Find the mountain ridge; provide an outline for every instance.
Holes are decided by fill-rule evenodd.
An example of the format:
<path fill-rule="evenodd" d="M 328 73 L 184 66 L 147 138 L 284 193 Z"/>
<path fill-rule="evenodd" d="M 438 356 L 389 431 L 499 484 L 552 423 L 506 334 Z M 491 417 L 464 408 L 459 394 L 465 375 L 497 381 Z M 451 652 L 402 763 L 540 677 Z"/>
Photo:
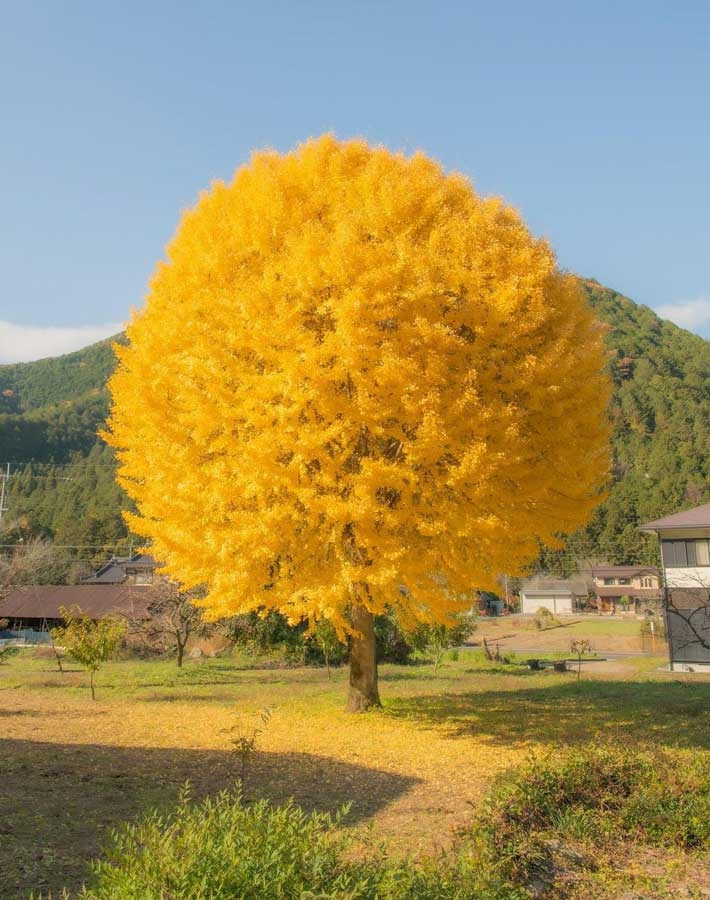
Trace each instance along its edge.
<path fill-rule="evenodd" d="M 591 279 L 578 279 L 591 307 L 607 328 L 605 339 L 614 394 L 609 411 L 613 425 L 613 476 L 608 496 L 587 528 L 569 538 L 564 553 L 544 553 L 542 561 L 548 567 L 562 572 L 581 557 L 603 557 L 612 562 L 656 562 L 656 546 L 637 530 L 639 522 L 710 500 L 710 341 L 660 318 L 654 311 Z M 0 365 L 0 463 L 15 463 L 8 491 L 8 506 L 30 534 L 44 534 L 66 543 L 72 540 L 114 541 L 126 537 L 119 513 L 128 503 L 113 481 L 113 453 L 95 436 L 108 411 L 107 379 L 116 364 L 112 344 L 125 338 L 120 334 L 75 352 L 34 362 Z M 61 467 L 74 466 L 73 491 L 62 481 Z"/>

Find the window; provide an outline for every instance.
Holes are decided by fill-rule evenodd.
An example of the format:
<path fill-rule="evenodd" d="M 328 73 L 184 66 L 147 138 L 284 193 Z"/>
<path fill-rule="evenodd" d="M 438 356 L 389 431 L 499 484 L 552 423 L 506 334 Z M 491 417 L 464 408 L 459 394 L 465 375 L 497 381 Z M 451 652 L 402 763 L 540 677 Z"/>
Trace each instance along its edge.
<path fill-rule="evenodd" d="M 677 568 L 710 566 L 710 539 L 696 539 L 692 540 L 662 540 L 662 552 L 664 564 L 668 568 Z"/>

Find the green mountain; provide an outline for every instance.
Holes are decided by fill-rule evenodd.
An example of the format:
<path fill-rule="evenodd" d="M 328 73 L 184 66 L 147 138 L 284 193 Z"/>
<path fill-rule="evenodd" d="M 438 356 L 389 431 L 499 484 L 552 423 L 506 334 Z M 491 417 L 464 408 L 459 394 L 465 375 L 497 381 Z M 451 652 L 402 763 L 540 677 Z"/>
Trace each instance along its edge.
<path fill-rule="evenodd" d="M 119 336 L 74 353 L 35 362 L 0 366 L 0 465 L 10 464 L 2 540 L 11 543 L 33 536 L 51 537 L 60 545 L 80 545 L 85 557 L 101 556 L 100 545 L 115 547 L 126 538 L 126 530 L 120 513 L 129 503 L 114 480 L 115 466 L 113 453 L 97 436 L 97 431 L 104 423 L 109 405 L 106 382 L 115 364 L 112 342 L 123 339 Z"/>
<path fill-rule="evenodd" d="M 613 423 L 613 476 L 605 502 L 587 528 L 569 538 L 565 552 L 543 554 L 542 564 L 563 572 L 572 568 L 579 559 L 603 558 L 616 563 L 656 561 L 657 548 L 652 540 L 636 530 L 640 522 L 710 500 L 710 342 L 659 318 L 653 311 L 593 281 L 580 281 L 600 320 L 607 325 L 608 365 L 615 389 L 610 412 Z M 0 366 L 0 464 L 12 462 L 5 521 L 20 523 L 15 533 L 44 534 L 63 544 L 114 544 L 127 536 L 119 513 L 128 503 L 113 480 L 113 453 L 95 436 L 109 408 L 105 382 L 115 363 L 109 340 L 75 353 L 31 363 Z"/>

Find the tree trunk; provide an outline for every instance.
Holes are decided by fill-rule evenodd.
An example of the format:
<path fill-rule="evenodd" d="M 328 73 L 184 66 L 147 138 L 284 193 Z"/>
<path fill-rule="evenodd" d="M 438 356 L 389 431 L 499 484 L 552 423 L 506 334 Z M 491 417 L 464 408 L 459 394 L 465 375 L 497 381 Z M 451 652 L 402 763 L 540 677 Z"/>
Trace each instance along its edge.
<path fill-rule="evenodd" d="M 90 684 L 91 698 L 94 702 L 96 700 L 94 684 L 94 671 L 92 668 L 90 671 Z"/>
<path fill-rule="evenodd" d="M 373 615 L 361 605 L 355 604 L 352 608 L 352 623 L 355 633 L 351 639 L 350 658 L 350 687 L 346 710 L 350 712 L 364 712 L 373 707 L 382 707 L 378 691 L 376 649 Z"/>
<path fill-rule="evenodd" d="M 184 645 L 178 639 L 177 644 L 177 667 L 180 668 L 182 667 L 183 663 Z"/>

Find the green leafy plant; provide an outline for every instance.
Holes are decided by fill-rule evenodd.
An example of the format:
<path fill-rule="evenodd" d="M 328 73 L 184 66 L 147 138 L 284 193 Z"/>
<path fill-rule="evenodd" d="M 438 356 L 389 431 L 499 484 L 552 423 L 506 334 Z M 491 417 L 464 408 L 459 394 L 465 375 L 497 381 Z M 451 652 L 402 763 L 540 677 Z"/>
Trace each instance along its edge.
<path fill-rule="evenodd" d="M 593 746 L 566 750 L 563 757 L 551 755 L 540 760 L 533 757 L 525 768 L 507 773 L 498 780 L 479 809 L 473 827 L 464 832 L 472 856 L 483 869 L 496 873 L 501 878 L 524 887 L 537 879 L 551 884 L 555 876 L 555 853 L 575 858 L 575 865 L 587 874 L 593 873 L 600 859 L 624 840 L 659 847 L 675 847 L 681 851 L 707 853 L 710 848 L 710 776 L 705 758 L 692 759 L 680 768 L 677 759 L 659 752 L 645 753 L 618 746 Z M 569 848 L 569 841 L 576 843 L 577 849 Z"/>
<path fill-rule="evenodd" d="M 0 648 L 0 665 L 6 664 L 12 656 L 14 656 L 19 652 L 18 648 L 10 645 Z"/>
<path fill-rule="evenodd" d="M 229 735 L 228 742 L 232 751 L 238 756 L 240 768 L 239 781 L 241 792 L 245 791 L 247 771 L 252 760 L 258 751 L 258 740 L 268 727 L 273 713 L 273 706 L 268 706 L 260 711 L 256 722 L 248 718 L 242 713 L 236 713 L 234 724 L 230 728 L 223 730 Z"/>
<path fill-rule="evenodd" d="M 415 651 L 424 656 L 431 658 L 434 664 L 434 672 L 437 672 L 447 650 L 458 647 L 475 631 L 476 625 L 475 620 L 468 614 L 451 616 L 451 624 L 421 624 L 414 631 L 407 635 L 407 639 Z"/>
<path fill-rule="evenodd" d="M 71 657 L 90 673 L 91 700 L 96 700 L 94 681 L 95 674 L 107 660 L 111 658 L 125 635 L 125 621 L 110 616 L 106 616 L 96 621 L 81 612 L 78 606 L 68 610 L 60 606 L 60 612 L 67 625 L 52 630 L 52 640 L 58 646 L 64 648 Z"/>
<path fill-rule="evenodd" d="M 327 619 L 321 619 L 316 624 L 313 631 L 313 640 L 324 658 L 329 679 L 331 676 L 331 662 L 335 659 L 343 658 L 345 648 L 332 624 Z"/>
<path fill-rule="evenodd" d="M 198 804 L 191 803 L 188 787 L 184 788 L 177 807 L 169 813 L 153 812 L 138 823 L 125 825 L 111 832 L 109 848 L 105 858 L 93 864 L 91 882 L 79 894 L 77 900 L 220 900 L 230 898 L 325 900 L 511 900 L 525 900 L 529 893 L 478 871 L 465 855 L 443 854 L 433 860 L 416 863 L 409 859 L 391 859 L 381 846 L 370 846 L 356 854 L 355 835 L 339 827 L 348 810 L 347 805 L 334 814 L 305 812 L 291 802 L 275 808 L 264 799 L 247 806 L 239 793 L 225 791 Z"/>

